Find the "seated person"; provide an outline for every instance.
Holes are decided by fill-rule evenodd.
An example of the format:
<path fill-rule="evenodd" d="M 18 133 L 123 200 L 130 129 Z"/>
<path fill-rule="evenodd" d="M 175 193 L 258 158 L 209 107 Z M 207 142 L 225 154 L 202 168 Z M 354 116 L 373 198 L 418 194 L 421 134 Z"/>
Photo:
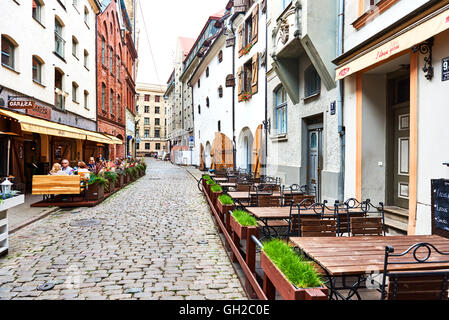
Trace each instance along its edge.
<path fill-rule="evenodd" d="M 95 172 L 96 168 L 96 163 L 94 157 L 90 157 L 89 162 L 87 165 L 88 170 L 92 172 Z"/>
<path fill-rule="evenodd" d="M 84 178 L 88 180 L 90 177 L 90 172 L 86 164 L 82 161 L 78 162 L 78 174 L 82 173 L 86 173 L 84 174 Z"/>
<path fill-rule="evenodd" d="M 62 160 L 62 171 L 69 175 L 72 175 L 74 170 L 73 169 L 73 168 L 69 166 L 69 161 L 67 159 L 63 159 L 65 160 Z"/>
<path fill-rule="evenodd" d="M 50 172 L 49 171 L 49 175 L 67 175 L 67 173 L 63 171 L 62 172 L 62 168 L 60 164 L 59 163 L 55 163 L 52 168 Z"/>

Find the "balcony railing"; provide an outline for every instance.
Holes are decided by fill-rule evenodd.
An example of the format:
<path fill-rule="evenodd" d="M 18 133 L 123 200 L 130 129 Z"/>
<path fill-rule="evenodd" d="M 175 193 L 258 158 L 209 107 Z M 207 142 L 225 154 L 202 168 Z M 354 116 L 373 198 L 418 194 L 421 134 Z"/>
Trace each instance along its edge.
<path fill-rule="evenodd" d="M 65 96 L 61 94 L 57 93 L 55 93 L 55 107 L 60 110 L 64 110 L 65 106 Z"/>

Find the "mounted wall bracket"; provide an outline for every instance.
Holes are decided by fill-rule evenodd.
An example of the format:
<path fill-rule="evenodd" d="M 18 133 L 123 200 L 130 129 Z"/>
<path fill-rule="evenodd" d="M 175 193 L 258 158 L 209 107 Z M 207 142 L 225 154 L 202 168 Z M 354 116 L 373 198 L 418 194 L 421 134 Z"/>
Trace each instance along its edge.
<path fill-rule="evenodd" d="M 434 38 L 433 37 L 411 48 L 414 53 L 420 52 L 419 53 L 427 56 L 424 57 L 424 65 L 423 69 L 422 69 L 425 74 L 426 79 L 430 80 L 429 81 L 433 79 L 434 73 L 434 69 L 432 63 L 432 50 L 434 42 Z"/>

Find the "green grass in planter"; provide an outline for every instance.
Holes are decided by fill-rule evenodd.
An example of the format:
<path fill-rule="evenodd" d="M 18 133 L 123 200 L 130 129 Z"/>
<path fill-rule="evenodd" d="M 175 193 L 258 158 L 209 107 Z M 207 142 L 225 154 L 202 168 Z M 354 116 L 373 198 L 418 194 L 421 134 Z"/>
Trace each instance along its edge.
<path fill-rule="evenodd" d="M 216 185 L 215 181 L 211 180 L 207 180 L 206 183 L 208 185 Z"/>
<path fill-rule="evenodd" d="M 211 179 L 210 175 L 204 175 L 201 177 L 205 180 L 211 180 Z"/>
<path fill-rule="evenodd" d="M 281 271 L 290 282 L 299 288 L 313 288 L 322 286 L 322 281 L 311 263 L 303 257 L 298 255 L 294 250 L 284 242 L 278 239 L 274 239 L 263 243 L 263 250 L 270 259 Z"/>
<path fill-rule="evenodd" d="M 232 213 L 232 215 L 239 224 L 245 227 L 253 226 L 257 226 L 257 220 L 247 212 L 242 210 L 234 210 Z"/>
<path fill-rule="evenodd" d="M 232 199 L 229 195 L 220 195 L 218 198 L 218 199 L 221 203 L 223 205 L 233 205 L 234 203 Z"/>
<path fill-rule="evenodd" d="M 211 191 L 215 193 L 221 192 L 223 191 L 221 187 L 222 186 L 220 186 L 216 184 L 211 186 Z"/>

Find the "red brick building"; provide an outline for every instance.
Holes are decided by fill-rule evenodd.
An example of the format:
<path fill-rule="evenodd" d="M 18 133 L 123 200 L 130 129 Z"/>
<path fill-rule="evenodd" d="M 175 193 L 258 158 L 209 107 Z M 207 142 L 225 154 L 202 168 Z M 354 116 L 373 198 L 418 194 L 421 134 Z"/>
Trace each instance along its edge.
<path fill-rule="evenodd" d="M 123 141 L 123 145 L 115 145 L 105 146 L 103 155 L 105 158 L 114 159 L 117 157 L 125 157 L 126 135 L 126 108 L 135 115 L 135 63 L 137 56 L 137 52 L 132 37 L 132 26 L 127 13 L 123 0 L 110 0 L 110 2 L 104 1 L 102 3 L 101 13 L 97 17 L 97 111 L 98 131 L 112 135 Z"/>

